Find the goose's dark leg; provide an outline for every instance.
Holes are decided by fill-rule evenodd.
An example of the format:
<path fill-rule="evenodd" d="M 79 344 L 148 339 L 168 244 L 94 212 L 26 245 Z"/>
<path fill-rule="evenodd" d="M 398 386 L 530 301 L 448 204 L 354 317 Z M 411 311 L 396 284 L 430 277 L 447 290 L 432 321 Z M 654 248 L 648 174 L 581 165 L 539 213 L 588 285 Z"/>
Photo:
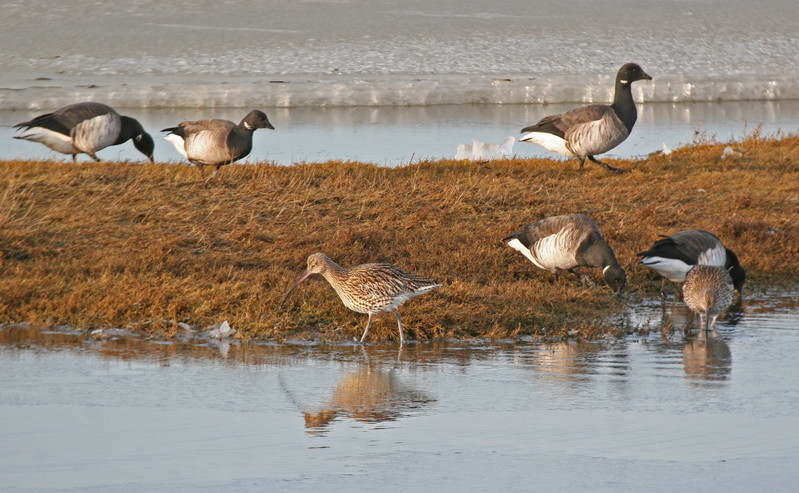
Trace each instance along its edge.
<path fill-rule="evenodd" d="M 189 161 L 196 166 L 199 171 L 201 175 L 201 179 L 204 179 L 203 164 L 199 162 L 191 160 Z"/>
<path fill-rule="evenodd" d="M 600 165 L 602 166 L 609 171 L 615 173 L 621 173 L 626 171 L 619 168 L 616 168 L 609 165 L 600 161 L 593 156 L 588 156 L 588 159 L 595 163 Z M 581 169 L 582 167 L 582 161 L 581 163 Z"/>
<path fill-rule="evenodd" d="M 575 275 L 582 283 L 584 286 L 589 287 L 596 287 L 596 285 L 590 278 L 587 274 L 581 274 L 577 272 L 573 269 L 568 269 L 571 273 Z"/>

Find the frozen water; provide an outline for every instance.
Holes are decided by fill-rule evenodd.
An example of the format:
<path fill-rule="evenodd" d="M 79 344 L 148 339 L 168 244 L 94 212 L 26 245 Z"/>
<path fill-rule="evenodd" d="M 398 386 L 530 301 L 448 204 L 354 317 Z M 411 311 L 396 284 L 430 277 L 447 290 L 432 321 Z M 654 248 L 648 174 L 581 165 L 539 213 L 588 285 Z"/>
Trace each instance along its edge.
<path fill-rule="evenodd" d="M 471 147 L 467 144 L 458 144 L 455 159 L 458 160 L 473 160 L 477 161 L 503 159 L 511 157 L 514 143 L 516 137 L 510 136 L 500 143 L 485 143 L 474 139 Z"/>
<path fill-rule="evenodd" d="M 78 100 L 100 100 L 119 107 L 279 107 L 349 105 L 427 105 L 434 104 L 608 101 L 616 69 L 626 61 L 639 61 L 655 80 L 637 84 L 634 95 L 638 101 L 799 100 L 799 39 L 796 35 L 799 3 L 792 0 L 747 1 L 681 0 L 576 0 L 568 7 L 543 0 L 432 0 L 299 1 L 217 2 L 131 0 L 126 2 L 29 0 L 4 3 L 0 45 L 0 103 L 5 110 L 56 108 Z"/>
<path fill-rule="evenodd" d="M 450 157 L 459 142 L 499 142 L 546 115 L 566 110 L 578 103 L 607 102 L 612 98 L 614 76 L 621 63 L 638 61 L 655 80 L 635 83 L 633 92 L 642 114 L 630 138 L 610 153 L 610 157 L 633 157 L 690 143 L 699 131 L 723 140 L 738 137 L 762 123 L 766 132 L 796 132 L 799 127 L 799 39 L 796 35 L 799 3 L 793 0 L 725 0 L 577 0 L 564 7 L 544 0 L 407 0 L 218 1 L 214 2 L 131 0 L 121 3 L 108 0 L 4 1 L 0 41 L 0 158 L 63 158 L 38 145 L 14 141 L 10 125 L 79 100 L 103 101 L 140 120 L 156 139 L 156 160 L 185 162 L 156 131 L 184 120 L 215 117 L 237 121 L 251 108 L 265 109 L 279 131 L 255 133 L 253 153 L 242 163 L 268 160 L 283 164 L 341 159 L 395 165 L 421 159 Z M 103 158 L 140 160 L 141 156 L 128 144 L 100 151 Z M 556 156 L 534 145 L 515 145 L 515 156 Z"/>

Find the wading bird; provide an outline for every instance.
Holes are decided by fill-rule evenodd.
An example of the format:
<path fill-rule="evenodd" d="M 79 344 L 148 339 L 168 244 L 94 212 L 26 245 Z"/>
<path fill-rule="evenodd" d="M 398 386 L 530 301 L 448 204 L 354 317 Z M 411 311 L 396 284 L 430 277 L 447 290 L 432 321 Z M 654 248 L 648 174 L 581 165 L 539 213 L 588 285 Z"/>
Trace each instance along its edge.
<path fill-rule="evenodd" d="M 731 305 L 733 296 L 733 285 L 732 278 L 723 266 L 696 265 L 687 273 L 683 287 L 683 297 L 686 304 L 692 311 L 699 314 L 701 327 L 706 331 L 711 327 L 715 330 L 716 319 Z"/>
<path fill-rule="evenodd" d="M 442 286 L 437 282 L 430 278 L 407 272 L 392 265 L 384 263 L 369 263 L 346 268 L 340 266 L 322 253 L 316 253 L 307 258 L 307 270 L 295 283 L 286 294 L 280 304 L 281 306 L 297 286 L 311 275 L 316 274 L 322 275 L 334 289 L 346 307 L 358 313 L 368 314 L 368 321 L 360 341 L 362 343 L 371 327 L 373 315 L 380 312 L 391 312 L 396 316 L 401 344 L 405 342 L 400 315 L 397 311 L 398 307 L 411 298 Z"/>

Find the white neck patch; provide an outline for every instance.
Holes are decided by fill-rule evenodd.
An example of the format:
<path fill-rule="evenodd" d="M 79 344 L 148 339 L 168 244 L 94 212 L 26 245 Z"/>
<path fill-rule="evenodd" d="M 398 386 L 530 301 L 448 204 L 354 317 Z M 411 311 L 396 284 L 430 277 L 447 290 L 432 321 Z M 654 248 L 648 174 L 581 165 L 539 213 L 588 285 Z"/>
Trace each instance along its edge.
<path fill-rule="evenodd" d="M 630 82 L 626 80 L 620 80 L 620 83 L 624 84 L 628 84 Z"/>
<path fill-rule="evenodd" d="M 254 128 L 247 122 L 244 122 L 244 125 L 246 129 L 251 130 Z"/>

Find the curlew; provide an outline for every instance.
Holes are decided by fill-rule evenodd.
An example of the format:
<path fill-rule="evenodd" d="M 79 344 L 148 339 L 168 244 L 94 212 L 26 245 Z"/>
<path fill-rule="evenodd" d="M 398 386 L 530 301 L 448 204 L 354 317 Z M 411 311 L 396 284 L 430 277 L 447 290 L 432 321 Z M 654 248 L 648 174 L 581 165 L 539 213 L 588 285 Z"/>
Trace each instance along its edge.
<path fill-rule="evenodd" d="M 334 289 L 346 307 L 358 313 L 368 314 L 368 321 L 360 341 L 362 344 L 371 326 L 373 315 L 380 312 L 391 312 L 396 316 L 401 344 L 405 342 L 401 319 L 397 309 L 407 300 L 441 286 L 442 285 L 433 279 L 408 272 L 387 263 L 369 263 L 346 268 L 340 266 L 323 253 L 316 253 L 308 257 L 306 271 L 287 292 L 280 304 L 281 306 L 297 286 L 311 275 L 318 274 L 323 276 Z"/>
<path fill-rule="evenodd" d="M 701 327 L 706 331 L 711 327 L 715 330 L 716 318 L 730 306 L 733 296 L 733 280 L 725 268 L 720 266 L 696 265 L 687 273 L 683 287 L 683 297 L 686 304 L 692 311 L 699 314 Z"/>

